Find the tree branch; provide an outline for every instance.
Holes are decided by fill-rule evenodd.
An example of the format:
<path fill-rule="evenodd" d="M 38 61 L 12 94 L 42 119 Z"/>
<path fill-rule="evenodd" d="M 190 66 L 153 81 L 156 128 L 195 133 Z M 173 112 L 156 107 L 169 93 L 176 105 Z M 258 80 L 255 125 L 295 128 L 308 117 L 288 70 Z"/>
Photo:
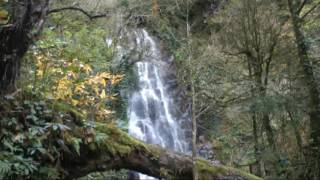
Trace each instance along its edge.
<path fill-rule="evenodd" d="M 210 108 L 210 106 L 206 106 L 208 107 L 203 108 L 198 112 L 196 114 L 195 118 L 197 119 L 202 115 L 207 112 Z"/>
<path fill-rule="evenodd" d="M 306 4 L 308 0 L 304 0 L 301 4 L 298 10 L 297 11 L 297 12 L 299 15 Z"/>
<path fill-rule="evenodd" d="M 85 10 L 81 8 L 77 7 L 69 6 L 71 7 L 66 7 L 60 8 L 49 10 L 48 15 L 50 14 L 57 13 L 63 11 L 70 10 L 74 11 L 78 11 L 82 13 L 86 16 L 91 20 L 99 18 L 108 17 L 109 15 L 108 13 L 102 14 L 93 15 L 88 12 Z"/>
<path fill-rule="evenodd" d="M 320 3 L 319 1 L 317 4 L 316 4 L 302 16 L 301 19 L 302 21 L 304 19 L 317 8 L 319 7 Z"/>

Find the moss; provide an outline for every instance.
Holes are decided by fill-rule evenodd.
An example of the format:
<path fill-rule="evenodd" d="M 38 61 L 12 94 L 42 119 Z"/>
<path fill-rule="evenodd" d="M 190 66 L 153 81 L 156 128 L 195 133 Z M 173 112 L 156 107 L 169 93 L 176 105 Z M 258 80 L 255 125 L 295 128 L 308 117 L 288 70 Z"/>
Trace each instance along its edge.
<path fill-rule="evenodd" d="M 223 167 L 227 170 L 225 171 L 237 173 L 235 174 L 238 175 L 242 177 L 244 177 L 250 180 L 262 180 L 262 178 L 256 176 L 241 170 L 235 168 L 229 167 L 225 167 L 225 166 Z"/>
<path fill-rule="evenodd" d="M 91 143 L 89 144 L 89 148 L 91 151 L 95 151 L 97 149 L 97 145 L 95 143 Z"/>
<path fill-rule="evenodd" d="M 130 136 L 126 133 L 122 131 L 112 124 L 107 125 L 105 124 L 97 124 L 96 130 L 106 134 L 108 138 L 107 137 L 103 145 L 105 146 L 109 153 L 123 157 L 129 154 L 135 150 L 144 151 L 152 154 L 155 161 L 159 161 L 162 154 L 165 154 L 165 150 L 162 149 L 155 145 L 148 145 Z M 218 177 L 229 176 L 238 176 L 246 178 L 249 180 L 261 180 L 261 178 L 255 176 L 240 170 L 234 168 L 223 166 L 212 166 L 208 161 L 201 159 L 197 159 L 197 166 L 199 173 L 199 179 L 211 179 L 213 174 Z M 163 177 L 168 177 L 170 173 L 169 174 L 169 170 L 162 167 L 160 170 Z"/>
<path fill-rule="evenodd" d="M 217 176 L 221 175 L 225 175 L 225 174 L 222 168 L 220 167 L 213 167 L 209 165 L 206 161 L 199 159 L 196 164 L 198 172 L 199 172 L 199 178 L 202 179 L 207 179 L 211 177 L 213 173 L 214 174 Z"/>
<path fill-rule="evenodd" d="M 105 133 L 108 137 L 103 145 L 107 148 L 110 153 L 114 155 L 116 154 L 120 156 L 125 156 L 129 154 L 134 150 L 148 150 L 147 146 L 145 144 L 138 140 L 129 136 L 127 133 L 125 133 L 119 129 L 114 125 L 112 125 L 98 124 L 96 129 L 101 132 Z"/>
<path fill-rule="evenodd" d="M 240 170 L 234 168 L 223 166 L 213 166 L 206 161 L 202 159 L 198 159 L 197 162 L 197 167 L 199 174 L 199 178 L 202 179 L 210 179 L 213 173 L 214 174 L 217 176 L 230 176 L 230 175 L 234 176 L 238 176 L 246 178 L 249 180 L 262 180 L 262 179 L 258 177 Z"/>
<path fill-rule="evenodd" d="M 54 110 L 56 112 L 68 112 L 73 114 L 76 118 L 76 119 L 81 120 L 79 119 L 84 119 L 84 115 L 80 112 L 74 107 L 68 104 L 59 102 L 54 102 L 52 106 L 52 110 Z"/>
<path fill-rule="evenodd" d="M 177 178 L 171 175 L 170 174 L 170 170 L 166 169 L 168 168 L 160 167 L 160 176 L 165 178 L 168 179 L 177 179 Z"/>

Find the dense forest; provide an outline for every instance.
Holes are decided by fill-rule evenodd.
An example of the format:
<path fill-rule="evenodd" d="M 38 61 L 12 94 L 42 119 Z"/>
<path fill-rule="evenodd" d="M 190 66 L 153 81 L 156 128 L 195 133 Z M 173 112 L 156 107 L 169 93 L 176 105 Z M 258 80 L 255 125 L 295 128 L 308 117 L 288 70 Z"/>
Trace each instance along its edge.
<path fill-rule="evenodd" d="M 292 180 L 320 180 L 320 0 L 0 0 L 0 179 L 9 180 L 36 179 L 77 179 L 81 180 L 104 179 L 145 179 L 244 180 L 275 179 Z"/>

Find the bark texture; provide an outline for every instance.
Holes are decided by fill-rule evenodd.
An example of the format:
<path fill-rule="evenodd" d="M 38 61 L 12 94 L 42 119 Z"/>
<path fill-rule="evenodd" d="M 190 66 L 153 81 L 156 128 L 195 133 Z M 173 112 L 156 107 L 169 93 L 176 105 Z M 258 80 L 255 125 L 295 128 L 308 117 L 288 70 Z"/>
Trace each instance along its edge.
<path fill-rule="evenodd" d="M 81 146 L 80 157 L 73 157 L 69 155 L 64 158 L 64 162 L 62 162 L 64 169 L 70 174 L 66 179 L 71 179 L 83 176 L 95 171 L 99 171 L 125 169 L 136 171 L 152 176 L 160 178 L 173 179 L 184 179 L 182 180 L 192 179 L 192 171 L 193 167 L 192 162 L 192 157 L 167 150 L 155 145 L 146 144 L 129 136 L 129 135 L 114 127 L 110 126 L 102 126 L 97 128 L 97 131 L 105 133 L 109 136 L 101 146 L 93 143 Z M 255 176 L 233 168 L 222 166 L 215 166 L 204 160 L 198 159 L 196 163 L 199 179 L 207 180 L 234 179 L 239 178 L 251 180 L 257 180 L 261 178 Z"/>
<path fill-rule="evenodd" d="M 308 150 L 308 155 L 307 153 L 309 167 L 306 172 L 307 179 L 319 179 L 320 175 L 320 98 L 320 94 L 319 85 L 315 76 L 313 66 L 311 61 L 308 55 L 308 51 L 309 51 L 305 36 L 302 30 L 301 25 L 303 21 L 304 16 L 300 17 L 300 11 L 304 6 L 299 7 L 297 1 L 292 0 L 288 0 L 288 7 L 290 12 L 295 40 L 297 46 L 299 61 L 300 59 L 300 64 L 303 70 L 306 86 L 309 92 L 309 106 L 310 128 L 310 146 Z"/>
<path fill-rule="evenodd" d="M 20 66 L 23 55 L 25 54 L 32 42 L 32 41 L 37 34 L 40 33 L 43 26 L 49 3 L 49 0 L 18 0 L 10 3 L 12 11 L 10 12 L 11 18 L 8 24 L 0 27 L 0 93 L 2 94 L 11 91 L 15 88 L 15 81 L 19 74 Z"/>

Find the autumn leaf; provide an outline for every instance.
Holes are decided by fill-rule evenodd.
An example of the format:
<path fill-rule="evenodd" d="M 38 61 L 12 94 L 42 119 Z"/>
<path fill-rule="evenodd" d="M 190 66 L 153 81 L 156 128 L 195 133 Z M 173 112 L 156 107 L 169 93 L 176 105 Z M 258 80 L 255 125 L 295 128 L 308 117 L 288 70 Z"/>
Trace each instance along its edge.
<path fill-rule="evenodd" d="M 86 74 L 88 74 L 92 72 L 92 69 L 90 65 L 84 65 L 82 69 L 83 69 Z"/>
<path fill-rule="evenodd" d="M 110 79 L 112 76 L 110 73 L 104 72 L 100 74 L 98 74 L 98 76 L 106 79 Z"/>
<path fill-rule="evenodd" d="M 0 20 L 6 20 L 8 16 L 8 11 L 2 9 L 1 11 L 0 9 Z"/>
<path fill-rule="evenodd" d="M 79 102 L 78 100 L 71 99 L 73 100 L 71 100 L 73 105 L 76 106 L 80 103 Z"/>
<path fill-rule="evenodd" d="M 105 90 L 102 90 L 102 93 L 100 94 L 100 98 L 105 99 L 106 98 L 106 94 Z"/>
<path fill-rule="evenodd" d="M 80 84 L 81 85 L 77 85 L 74 90 L 75 93 L 83 93 L 84 91 L 84 87 L 85 89 L 84 85 Z"/>
<path fill-rule="evenodd" d="M 123 76 L 121 75 L 114 75 L 112 79 L 112 80 L 111 84 L 114 85 L 119 83 L 123 78 Z"/>

